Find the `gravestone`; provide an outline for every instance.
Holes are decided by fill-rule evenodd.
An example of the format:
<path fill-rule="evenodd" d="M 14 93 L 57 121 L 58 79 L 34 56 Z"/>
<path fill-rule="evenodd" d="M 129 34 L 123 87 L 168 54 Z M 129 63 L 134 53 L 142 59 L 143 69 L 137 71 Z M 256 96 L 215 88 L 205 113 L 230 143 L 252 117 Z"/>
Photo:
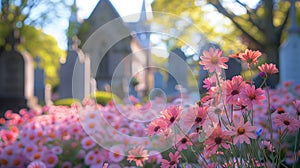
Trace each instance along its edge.
<path fill-rule="evenodd" d="M 90 58 L 83 53 L 79 48 L 77 51 L 78 55 L 74 68 L 73 73 L 72 86 L 71 84 L 72 90 L 72 94 L 73 98 L 79 99 L 81 101 L 90 94 L 90 80 L 91 82 L 90 75 Z"/>
<path fill-rule="evenodd" d="M 290 28 L 288 30 L 288 37 L 286 41 L 280 46 L 280 64 L 279 68 L 280 76 L 280 82 L 282 83 L 288 81 L 293 81 L 294 84 L 300 84 L 300 74 L 299 76 L 300 68 L 299 64 L 300 62 L 300 29 L 298 25 L 297 26 L 296 9 L 295 5 L 296 1 L 297 0 L 291 0 L 291 8 L 290 10 L 291 24 Z"/>
<path fill-rule="evenodd" d="M 162 73 L 159 71 L 158 71 L 154 73 L 154 88 L 156 88 L 163 89 L 164 87 L 164 79 Z"/>
<path fill-rule="evenodd" d="M 129 94 L 128 92 L 129 96 L 131 95 L 137 98 L 138 98 L 138 91 L 137 93 L 136 88 L 139 84 L 139 83 L 135 77 L 132 77 L 129 83 Z"/>
<path fill-rule="evenodd" d="M 44 103 L 45 103 L 45 78 L 44 69 L 41 68 L 40 61 L 40 57 L 36 57 L 35 61 L 36 63 L 36 67 L 34 71 L 34 96 L 37 97 L 38 101 L 39 104 Z"/>
<path fill-rule="evenodd" d="M 228 65 L 228 69 L 225 69 L 225 71 L 226 79 L 231 80 L 232 78 L 233 77 L 241 74 L 242 69 L 241 62 L 235 58 L 229 58 L 228 62 L 226 64 Z"/>
<path fill-rule="evenodd" d="M 73 50 L 69 51 L 68 52 L 67 59 L 65 63 L 61 65 L 60 74 L 59 99 L 68 98 L 76 98 L 80 100 L 84 100 L 83 99 L 89 92 L 90 94 L 90 62 L 89 57 L 82 55 L 84 54 Z"/>
<path fill-rule="evenodd" d="M 77 52 L 73 50 L 69 50 L 67 53 L 67 55 L 66 62 L 61 64 L 60 71 L 60 75 L 59 73 L 60 78 L 59 91 L 59 95 L 60 99 L 65 98 L 72 98 L 72 82 L 73 72 L 77 57 L 78 57 Z"/>
<path fill-rule="evenodd" d="M 182 65 L 183 61 L 185 62 L 186 61 L 186 57 L 184 53 L 181 49 L 177 48 L 175 48 L 170 52 L 168 66 L 168 77 L 166 89 L 165 89 L 167 94 L 170 96 L 174 96 L 178 94 L 179 94 L 179 92 L 176 88 L 177 85 L 181 85 L 181 87 L 186 88 L 187 88 L 187 67 L 186 65 Z"/>
<path fill-rule="evenodd" d="M 50 106 L 53 105 L 52 96 L 52 90 L 51 92 L 52 88 L 50 84 L 46 84 L 45 89 L 45 102 L 46 106 Z"/>
<path fill-rule="evenodd" d="M 33 87 L 34 70 L 32 60 L 30 56 L 26 53 L 21 53 L 12 49 L 11 51 L 4 51 L 0 56 L 0 111 L 2 116 L 5 111 L 9 109 L 15 111 L 13 112 L 17 112 L 22 108 L 29 108 L 34 106 Z"/>

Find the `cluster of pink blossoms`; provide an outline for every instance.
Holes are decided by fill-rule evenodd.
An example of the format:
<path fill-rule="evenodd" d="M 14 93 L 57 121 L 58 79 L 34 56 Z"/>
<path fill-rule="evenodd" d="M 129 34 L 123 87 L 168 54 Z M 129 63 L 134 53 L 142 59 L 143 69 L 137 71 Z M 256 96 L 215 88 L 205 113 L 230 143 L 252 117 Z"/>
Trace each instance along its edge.
<path fill-rule="evenodd" d="M 245 80 L 241 75 L 235 76 L 230 80 L 223 79 L 222 72 L 227 66 L 228 58 L 224 57 L 222 51 L 211 49 L 203 53 L 200 63 L 211 75 L 204 80 L 204 87 L 207 91 L 200 101 L 194 104 L 187 104 L 183 98 L 183 104 L 169 103 L 165 109 L 160 110 L 160 100 L 155 100 L 154 104 L 148 103 L 141 105 L 134 98 L 134 104 L 118 105 L 109 104 L 105 106 L 98 105 L 92 100 L 88 99 L 79 104 L 74 104 L 70 107 L 58 106 L 45 107 L 40 111 L 28 110 L 21 110 L 19 114 L 7 111 L 4 118 L 0 118 L 0 167 L 8 168 L 15 167 L 43 168 L 60 167 L 66 168 L 71 167 L 113 168 L 130 167 L 159 166 L 163 168 L 192 167 L 216 168 L 223 167 L 280 167 L 290 165 L 298 166 L 300 153 L 298 145 L 300 123 L 299 119 L 300 111 L 300 86 L 296 86 L 289 82 L 284 83 L 275 90 L 267 88 L 256 88 L 253 83 Z M 257 51 L 247 50 L 243 53 L 239 53 L 231 56 L 239 59 L 251 68 L 257 66 L 261 53 Z M 279 71 L 274 64 L 263 64 L 257 67 L 263 79 L 266 79 Z M 153 150 L 165 147 L 171 147 L 163 151 Z M 150 119 L 154 116 L 158 116 L 150 121 L 144 119 Z M 142 137 L 152 137 L 148 139 Z"/>
<path fill-rule="evenodd" d="M 147 134 L 151 136 L 156 135 L 166 135 L 170 136 L 170 132 L 175 137 L 181 135 L 174 147 L 169 153 L 169 160 L 163 160 L 161 167 L 176 167 L 180 160 L 185 163 L 189 162 L 181 151 L 186 150 L 197 155 L 199 159 L 190 161 L 201 167 L 225 167 L 229 166 L 264 167 L 274 167 L 275 165 L 296 163 L 298 158 L 292 157 L 300 154 L 300 150 L 294 151 L 294 146 L 282 141 L 283 137 L 287 142 L 289 138 L 294 139 L 299 133 L 300 122 L 299 121 L 300 102 L 299 98 L 300 94 L 299 90 L 300 86 L 293 86 L 292 84 L 286 83 L 275 90 L 256 88 L 252 82 L 247 81 L 241 76 L 235 76 L 230 80 L 226 80 L 222 78 L 222 69 L 226 69 L 228 58 L 222 56 L 222 50 L 209 48 L 209 51 L 204 51 L 200 63 L 211 75 L 204 80 L 204 86 L 207 90 L 206 95 L 195 105 L 191 105 L 180 111 L 173 107 L 162 112 L 161 116 L 150 123 L 146 129 Z M 237 58 L 248 65 L 249 70 L 257 66 L 261 52 L 247 49 L 244 53 L 240 53 L 232 55 L 233 58 Z M 274 64 L 269 64 L 265 63 L 257 67 L 260 72 L 263 80 L 278 72 L 278 70 Z M 278 156 L 283 151 L 288 151 L 286 157 Z M 272 159 L 264 156 L 272 154 Z M 175 126 L 181 129 L 173 128 L 171 132 L 169 129 Z M 203 148 L 196 151 L 197 147 Z M 293 151 L 295 154 L 288 154 Z"/>
<path fill-rule="evenodd" d="M 70 107 L 62 106 L 43 107 L 42 111 L 26 110 L 21 110 L 19 114 L 8 111 L 5 114 L 6 120 L 1 120 L 0 143 L 0 168 L 21 168 L 25 167 L 32 168 L 46 168 L 57 167 L 70 168 L 91 167 L 96 168 L 103 167 L 118 168 L 131 166 L 142 166 L 146 160 L 150 165 L 153 161 L 158 164 L 162 161 L 162 157 L 158 151 L 143 150 L 144 147 L 134 148 L 125 154 L 124 147 L 129 143 L 133 143 L 131 139 L 119 139 L 120 144 L 112 144 L 109 148 L 105 148 L 97 144 L 98 143 L 93 137 L 88 134 L 90 130 L 99 130 L 99 121 L 98 117 L 100 113 L 107 121 L 111 123 L 112 127 L 120 132 L 134 136 L 144 136 L 145 125 L 132 121 L 124 119 L 116 107 L 109 105 L 104 107 L 89 100 L 90 101 L 83 102 L 84 106 L 78 104 L 74 104 Z M 121 110 L 134 112 L 139 113 L 147 107 L 141 107 L 128 105 Z M 85 123 L 80 123 L 82 115 L 87 118 Z M 84 115 L 77 114 L 80 108 Z M 150 142 L 138 142 L 146 144 Z M 132 164 L 128 161 L 135 161 Z M 101 140 L 105 140 L 104 136 Z"/>

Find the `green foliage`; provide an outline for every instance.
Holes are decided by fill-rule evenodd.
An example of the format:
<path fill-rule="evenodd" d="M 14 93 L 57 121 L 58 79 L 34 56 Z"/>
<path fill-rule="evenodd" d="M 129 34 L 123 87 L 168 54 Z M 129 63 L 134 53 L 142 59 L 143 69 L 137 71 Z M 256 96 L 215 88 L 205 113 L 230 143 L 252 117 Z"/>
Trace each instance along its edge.
<path fill-rule="evenodd" d="M 93 98 L 97 100 L 96 101 L 97 103 L 102 105 L 105 106 L 108 102 L 112 100 L 116 102 L 116 103 L 120 103 L 122 102 L 120 98 L 116 95 L 110 92 L 101 91 L 97 91 L 97 92 L 90 96 Z"/>
<path fill-rule="evenodd" d="M 45 72 L 46 80 L 45 82 L 53 86 L 55 86 L 59 83 L 58 71 L 60 64 L 60 58 L 65 57 L 66 55 L 65 51 L 64 51 L 58 47 L 57 41 L 53 37 L 42 32 L 42 30 L 37 29 L 31 26 L 25 26 L 21 29 L 21 33 L 23 38 L 24 43 L 23 43 L 19 46 L 19 50 L 25 50 L 30 53 L 33 57 L 33 58 L 40 57 L 41 59 L 41 67 L 44 68 Z"/>
<path fill-rule="evenodd" d="M 1 1 L 0 12 L 0 53 L 6 50 L 11 50 L 11 45 L 6 41 L 13 31 L 15 32 L 16 38 L 14 42 L 16 45 L 18 42 L 18 50 L 22 51 L 26 51 L 30 53 L 33 58 L 39 56 L 41 59 L 41 67 L 45 69 L 46 80 L 45 82 L 53 86 L 57 85 L 59 81 L 57 73 L 60 63 L 59 62 L 60 58 L 65 57 L 66 53 L 58 47 L 56 40 L 51 36 L 44 33 L 37 27 L 42 27 L 46 24 L 49 24 L 53 21 L 65 16 L 65 10 L 67 6 L 66 2 L 62 0 L 50 1 L 45 1 L 27 0 L 21 1 L 7 0 L 5 1 Z"/>
<path fill-rule="evenodd" d="M 181 47 L 187 44 L 191 45 L 198 51 L 199 47 L 208 41 L 220 44 L 225 52 L 227 52 L 232 49 L 235 50 L 243 48 L 247 48 L 236 38 L 240 35 L 240 32 L 237 32 L 233 25 L 227 22 L 225 18 L 219 22 L 217 26 L 212 24 L 212 18 L 208 16 L 210 16 L 211 13 L 214 17 L 217 11 L 207 10 L 208 5 L 202 2 L 193 0 L 180 1 L 160 0 L 155 0 L 152 5 L 153 11 L 163 12 L 167 12 L 160 17 L 156 17 L 153 21 L 155 25 L 156 23 L 165 32 L 173 32 L 169 34 L 175 34 L 178 38 L 166 38 L 164 42 L 167 44 L 168 49 L 171 49 L 175 47 Z M 195 39 L 198 38 L 198 42 L 195 43 Z M 222 26 L 222 31 L 218 30 Z"/>
<path fill-rule="evenodd" d="M 54 105 L 59 106 L 70 106 L 74 103 L 79 103 L 81 102 L 77 99 L 69 98 L 64 98 L 66 99 L 61 99 L 54 101 Z"/>

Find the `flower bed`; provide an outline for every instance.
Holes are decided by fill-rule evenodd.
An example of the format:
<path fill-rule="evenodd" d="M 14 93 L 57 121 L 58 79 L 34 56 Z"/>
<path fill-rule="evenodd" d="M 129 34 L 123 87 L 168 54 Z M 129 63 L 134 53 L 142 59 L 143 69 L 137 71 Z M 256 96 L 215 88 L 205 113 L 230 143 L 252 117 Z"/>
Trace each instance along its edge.
<path fill-rule="evenodd" d="M 5 119 L 0 119 L 1 128 L 0 153 L 0 167 L 96 167 L 133 167 L 137 166 L 144 167 L 236 167 L 299 167 L 299 144 L 300 86 L 295 86 L 290 82 L 286 82 L 275 90 L 270 90 L 266 84 L 267 78 L 274 73 L 278 73 L 276 66 L 272 64 L 264 64 L 258 67 L 264 80 L 264 89 L 254 87 L 253 83 L 244 80 L 242 76 L 236 76 L 229 80 L 224 80 L 222 76 L 222 70 L 227 68 L 225 63 L 228 59 L 222 56 L 222 51 L 210 49 L 209 51 L 204 51 L 200 64 L 211 74 L 204 82 L 207 93 L 200 101 L 191 104 L 183 97 L 180 102 L 166 104 L 164 109 L 160 98 L 142 105 L 138 103 L 123 105 L 115 105 L 111 103 L 105 106 L 97 104 L 91 99 L 84 100 L 82 104 L 74 103 L 71 107 L 63 106 L 44 107 L 41 111 L 28 110 L 20 110 L 19 114 L 9 111 L 5 112 Z M 245 53 L 234 55 L 242 61 L 247 62 L 250 69 L 255 65 L 261 54 L 257 51 L 246 50 Z"/>

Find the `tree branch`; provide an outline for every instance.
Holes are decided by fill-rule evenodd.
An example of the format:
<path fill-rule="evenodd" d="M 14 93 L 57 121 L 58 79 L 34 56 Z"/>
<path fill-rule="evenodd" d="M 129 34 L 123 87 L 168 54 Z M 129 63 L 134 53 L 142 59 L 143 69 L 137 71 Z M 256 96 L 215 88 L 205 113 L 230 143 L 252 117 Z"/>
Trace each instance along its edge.
<path fill-rule="evenodd" d="M 260 21 L 260 20 L 255 13 L 256 12 L 252 10 L 249 6 L 244 3 L 243 4 L 240 0 L 236 0 L 236 2 L 245 8 L 247 13 L 249 17 L 249 20 L 248 21 L 253 25 L 259 29 L 260 31 L 264 31 L 264 28 L 260 25 L 258 24 Z M 258 22 L 256 21 L 254 20 L 258 20 Z"/>
<path fill-rule="evenodd" d="M 221 13 L 232 21 L 235 26 L 240 30 L 241 30 L 244 35 L 248 38 L 255 43 L 260 46 L 262 46 L 262 43 L 260 42 L 247 32 L 247 31 L 233 18 L 238 17 L 232 13 L 229 13 L 222 5 L 219 0 L 212 0 L 208 1 L 208 3 L 214 6 L 218 11 L 219 12 Z"/>

